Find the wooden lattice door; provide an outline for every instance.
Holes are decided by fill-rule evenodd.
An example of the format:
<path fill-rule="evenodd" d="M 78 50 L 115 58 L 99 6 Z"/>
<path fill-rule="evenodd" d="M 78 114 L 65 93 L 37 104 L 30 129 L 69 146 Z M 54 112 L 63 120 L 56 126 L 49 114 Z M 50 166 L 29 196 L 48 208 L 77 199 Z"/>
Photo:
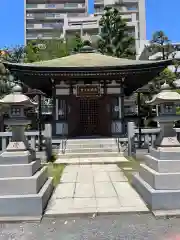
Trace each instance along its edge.
<path fill-rule="evenodd" d="M 111 123 L 110 106 L 110 101 L 109 96 L 105 95 L 106 96 L 102 96 L 99 100 L 98 119 L 99 117 L 99 132 L 101 136 L 110 136 L 111 134 Z"/>
<path fill-rule="evenodd" d="M 80 101 L 80 130 L 79 128 L 80 135 L 85 136 L 97 135 L 98 133 L 99 127 L 98 129 L 99 124 L 98 111 L 99 107 L 98 103 L 98 99 L 94 98 L 94 99 L 85 98 L 81 98 Z"/>

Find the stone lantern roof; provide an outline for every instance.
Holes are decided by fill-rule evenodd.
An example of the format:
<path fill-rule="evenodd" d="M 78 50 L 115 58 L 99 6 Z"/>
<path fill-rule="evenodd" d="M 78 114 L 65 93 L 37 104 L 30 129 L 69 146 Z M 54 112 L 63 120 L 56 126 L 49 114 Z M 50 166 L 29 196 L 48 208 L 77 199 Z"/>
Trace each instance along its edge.
<path fill-rule="evenodd" d="M 37 103 L 33 102 L 30 98 L 22 93 L 22 89 L 21 86 L 17 85 L 15 86 L 14 86 L 12 90 L 13 92 L 7 95 L 3 98 L 0 100 L 0 104 L 7 105 L 20 105 L 28 107 L 32 107 L 37 105 Z"/>
<path fill-rule="evenodd" d="M 169 85 L 166 83 L 164 83 L 161 87 L 161 89 L 160 93 L 157 94 L 153 96 L 152 100 L 148 101 L 146 101 L 147 104 L 152 105 L 157 105 L 165 103 L 175 103 L 180 102 L 180 94 L 175 91 L 173 91 L 171 90 Z"/>

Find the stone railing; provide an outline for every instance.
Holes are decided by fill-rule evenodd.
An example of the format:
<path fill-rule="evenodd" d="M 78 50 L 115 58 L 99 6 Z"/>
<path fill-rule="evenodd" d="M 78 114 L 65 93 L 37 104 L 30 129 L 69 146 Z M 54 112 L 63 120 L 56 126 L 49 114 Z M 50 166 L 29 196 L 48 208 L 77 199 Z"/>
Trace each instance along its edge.
<path fill-rule="evenodd" d="M 136 151 L 138 149 L 149 149 L 150 146 L 153 146 L 154 142 L 155 141 L 157 136 L 160 131 L 160 128 L 141 128 L 140 133 L 139 130 L 140 129 L 134 128 L 134 124 L 130 125 L 128 123 L 127 133 L 127 137 L 120 137 L 117 139 L 120 146 L 121 151 L 128 151 L 130 156 L 131 154 L 132 156 L 132 152 Z M 178 140 L 180 141 L 180 128 L 175 128 L 177 135 Z"/>
<path fill-rule="evenodd" d="M 29 143 L 32 149 L 36 149 L 38 144 L 39 138 L 39 132 L 37 131 L 27 131 L 29 132 L 25 132 L 25 134 L 27 137 L 29 141 Z M 4 151 L 6 148 L 8 144 L 11 139 L 12 135 L 12 132 L 0 132 L 0 151 Z M 43 137 L 44 136 L 44 132 L 42 132 Z"/>
<path fill-rule="evenodd" d="M 141 142 L 141 146 L 143 147 L 143 146 L 147 147 L 145 146 L 152 146 L 154 142 L 156 139 L 157 135 L 160 131 L 160 128 L 142 128 L 140 132 L 140 135 L 139 133 L 139 129 L 136 128 L 134 129 L 135 133 L 134 141 L 136 145 L 140 142 Z M 180 128 L 174 128 L 176 129 L 178 140 L 179 138 Z"/>

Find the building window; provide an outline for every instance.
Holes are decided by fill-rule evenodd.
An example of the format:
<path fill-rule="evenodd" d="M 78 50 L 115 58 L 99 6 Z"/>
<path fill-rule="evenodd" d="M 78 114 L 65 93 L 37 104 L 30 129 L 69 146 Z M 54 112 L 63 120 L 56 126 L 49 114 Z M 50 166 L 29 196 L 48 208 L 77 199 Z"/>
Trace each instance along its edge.
<path fill-rule="evenodd" d="M 56 8 L 56 4 L 46 4 L 46 8 Z"/>
<path fill-rule="evenodd" d="M 34 28 L 34 24 L 27 24 L 27 26 L 25 27 L 30 28 Z"/>
<path fill-rule="evenodd" d="M 97 7 L 96 9 L 95 7 L 95 13 L 101 13 L 105 10 L 101 7 Z"/>
<path fill-rule="evenodd" d="M 128 11 L 136 11 L 137 10 L 137 6 L 129 6 L 131 7 L 127 7 Z"/>
<path fill-rule="evenodd" d="M 26 4 L 26 8 L 37 8 L 37 4 Z"/>
<path fill-rule="evenodd" d="M 33 14 L 29 13 L 27 13 L 26 16 L 29 17 L 33 17 Z"/>
<path fill-rule="evenodd" d="M 55 17 L 55 13 L 45 13 L 45 16 L 48 17 Z"/>

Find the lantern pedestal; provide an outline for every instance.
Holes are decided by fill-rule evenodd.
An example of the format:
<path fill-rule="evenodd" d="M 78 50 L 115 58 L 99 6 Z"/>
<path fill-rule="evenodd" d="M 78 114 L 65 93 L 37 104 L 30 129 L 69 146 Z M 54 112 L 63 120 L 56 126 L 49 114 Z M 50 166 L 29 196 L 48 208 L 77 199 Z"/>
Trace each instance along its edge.
<path fill-rule="evenodd" d="M 149 155 L 145 155 L 145 164 L 140 165 L 139 173 L 133 175 L 133 185 L 140 194 L 144 200 L 150 207 L 154 211 L 165 211 L 165 215 L 167 211 L 180 209 L 180 200 L 179 202 L 180 196 L 180 147 L 177 141 L 176 137 L 173 137 L 173 141 L 168 139 L 168 137 L 164 138 L 160 137 L 156 143 L 158 144 L 157 148 L 150 148 Z"/>
<path fill-rule="evenodd" d="M 149 155 L 145 155 L 145 164 L 142 164 L 141 163 L 139 173 L 133 175 L 133 185 L 153 211 L 156 210 L 175 210 L 180 209 L 180 180 L 179 182 L 180 176 L 180 147 L 163 148 L 159 149 L 151 148 Z"/>
<path fill-rule="evenodd" d="M 180 101 L 180 95 L 177 93 L 163 91 L 158 94 L 154 98 L 151 102 L 151 104 L 159 104 L 161 109 L 160 115 L 154 119 L 159 122 L 161 130 L 159 135 L 154 143 L 154 147 L 150 148 L 149 154 L 145 156 L 145 164 L 140 165 L 139 173 L 133 175 L 133 179 L 132 183 L 135 188 L 139 193 L 155 214 L 167 215 L 173 212 L 174 215 L 179 214 L 180 206 L 180 144 L 177 138 L 175 130 L 173 128 L 174 122 L 180 119 L 180 117 L 176 115 L 176 108 L 175 103 Z"/>

